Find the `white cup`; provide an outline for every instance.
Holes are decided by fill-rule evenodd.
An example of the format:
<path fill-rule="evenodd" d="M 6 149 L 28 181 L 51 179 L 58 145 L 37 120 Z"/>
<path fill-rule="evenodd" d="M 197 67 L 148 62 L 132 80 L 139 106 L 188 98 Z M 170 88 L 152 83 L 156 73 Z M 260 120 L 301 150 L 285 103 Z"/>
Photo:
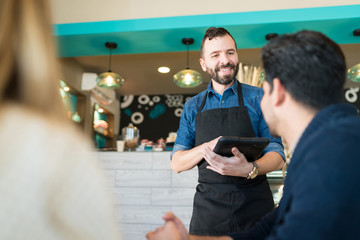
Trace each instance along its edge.
<path fill-rule="evenodd" d="M 116 141 L 117 145 L 117 151 L 119 152 L 123 152 L 124 150 L 124 140 L 118 140 Z"/>

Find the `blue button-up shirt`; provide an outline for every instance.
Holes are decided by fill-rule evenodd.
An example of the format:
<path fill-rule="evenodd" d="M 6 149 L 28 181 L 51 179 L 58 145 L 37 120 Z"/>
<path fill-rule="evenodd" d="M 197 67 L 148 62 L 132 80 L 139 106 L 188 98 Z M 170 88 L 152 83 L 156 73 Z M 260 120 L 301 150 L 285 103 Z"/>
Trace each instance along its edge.
<path fill-rule="evenodd" d="M 173 150 L 170 157 L 178 150 L 188 150 L 195 147 L 196 130 L 195 127 L 195 119 L 206 92 L 208 92 L 206 101 L 202 111 L 210 109 L 220 108 L 239 107 L 238 99 L 237 84 L 239 84 L 237 79 L 234 84 L 223 92 L 223 96 L 214 92 L 211 81 L 209 84 L 207 89 L 188 100 L 184 106 L 176 139 Z M 242 84 L 242 89 L 244 104 L 247 107 L 256 137 L 270 138 L 270 143 L 264 151 L 264 154 L 268 152 L 278 152 L 284 160 L 285 158 L 283 146 L 280 138 L 272 137 L 270 133 L 261 111 L 260 104 L 263 94 L 263 90 L 260 88 L 244 84 Z"/>

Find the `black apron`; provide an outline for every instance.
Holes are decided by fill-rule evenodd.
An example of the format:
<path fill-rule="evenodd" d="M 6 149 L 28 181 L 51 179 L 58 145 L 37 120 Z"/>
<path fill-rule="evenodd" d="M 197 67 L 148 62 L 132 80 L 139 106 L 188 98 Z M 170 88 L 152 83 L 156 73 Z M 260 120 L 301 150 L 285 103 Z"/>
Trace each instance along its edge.
<path fill-rule="evenodd" d="M 203 159 L 198 165 L 198 183 L 194 199 L 193 212 L 190 224 L 190 234 L 217 236 L 245 230 L 253 226 L 255 222 L 274 208 L 274 204 L 271 191 L 265 175 L 260 175 L 253 179 L 247 179 L 242 177 L 224 176 L 206 168 L 209 164 Z M 238 82 L 238 95 L 239 107 L 211 109 L 201 112 L 205 104 L 207 93 L 205 96 L 197 113 L 195 122 L 196 136 L 196 146 L 209 141 L 219 136 L 255 137 L 255 135 L 247 109 L 244 105 L 242 93 L 241 84 Z"/>

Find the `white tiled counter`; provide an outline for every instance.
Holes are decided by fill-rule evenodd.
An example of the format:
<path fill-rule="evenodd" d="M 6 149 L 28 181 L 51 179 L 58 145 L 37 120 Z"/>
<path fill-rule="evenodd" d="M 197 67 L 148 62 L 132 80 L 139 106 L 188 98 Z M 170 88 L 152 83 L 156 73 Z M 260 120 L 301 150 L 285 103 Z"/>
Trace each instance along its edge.
<path fill-rule="evenodd" d="M 145 239 L 145 234 L 150 231 L 163 224 L 162 216 L 168 211 L 172 211 L 182 220 L 186 227 L 188 227 L 192 212 L 193 199 L 197 182 L 197 168 L 177 174 L 170 169 L 170 152 L 97 152 L 100 165 L 105 171 L 108 181 L 114 193 L 117 207 L 117 215 L 125 240 L 141 240 Z M 277 192 L 283 181 L 281 171 L 276 171 L 268 174 L 269 180 L 273 193 Z"/>
<path fill-rule="evenodd" d="M 115 199 L 117 206 L 117 215 L 125 240 L 143 240 L 147 232 L 163 224 L 162 216 L 169 211 L 173 211 L 184 223 L 188 228 L 192 211 L 192 203 L 197 183 L 197 167 L 189 171 L 178 174 L 172 171 L 170 167 L 170 152 L 97 152 L 100 165 L 105 171 L 109 184 L 112 188 L 115 195 Z"/>

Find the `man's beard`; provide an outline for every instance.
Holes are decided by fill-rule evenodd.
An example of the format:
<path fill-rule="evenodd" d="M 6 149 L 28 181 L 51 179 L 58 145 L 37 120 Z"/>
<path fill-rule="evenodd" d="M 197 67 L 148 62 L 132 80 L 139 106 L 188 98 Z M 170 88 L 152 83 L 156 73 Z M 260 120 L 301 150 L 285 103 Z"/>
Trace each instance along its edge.
<path fill-rule="evenodd" d="M 236 65 L 229 63 L 225 65 L 217 66 L 215 69 L 215 71 L 209 68 L 208 67 L 206 71 L 212 79 L 216 82 L 223 85 L 227 85 L 233 82 L 237 74 L 239 69 L 239 65 L 238 64 Z M 224 77 L 220 77 L 219 74 L 218 74 L 221 68 L 227 68 L 225 67 L 229 67 L 233 70 L 233 74 L 222 76 Z"/>

